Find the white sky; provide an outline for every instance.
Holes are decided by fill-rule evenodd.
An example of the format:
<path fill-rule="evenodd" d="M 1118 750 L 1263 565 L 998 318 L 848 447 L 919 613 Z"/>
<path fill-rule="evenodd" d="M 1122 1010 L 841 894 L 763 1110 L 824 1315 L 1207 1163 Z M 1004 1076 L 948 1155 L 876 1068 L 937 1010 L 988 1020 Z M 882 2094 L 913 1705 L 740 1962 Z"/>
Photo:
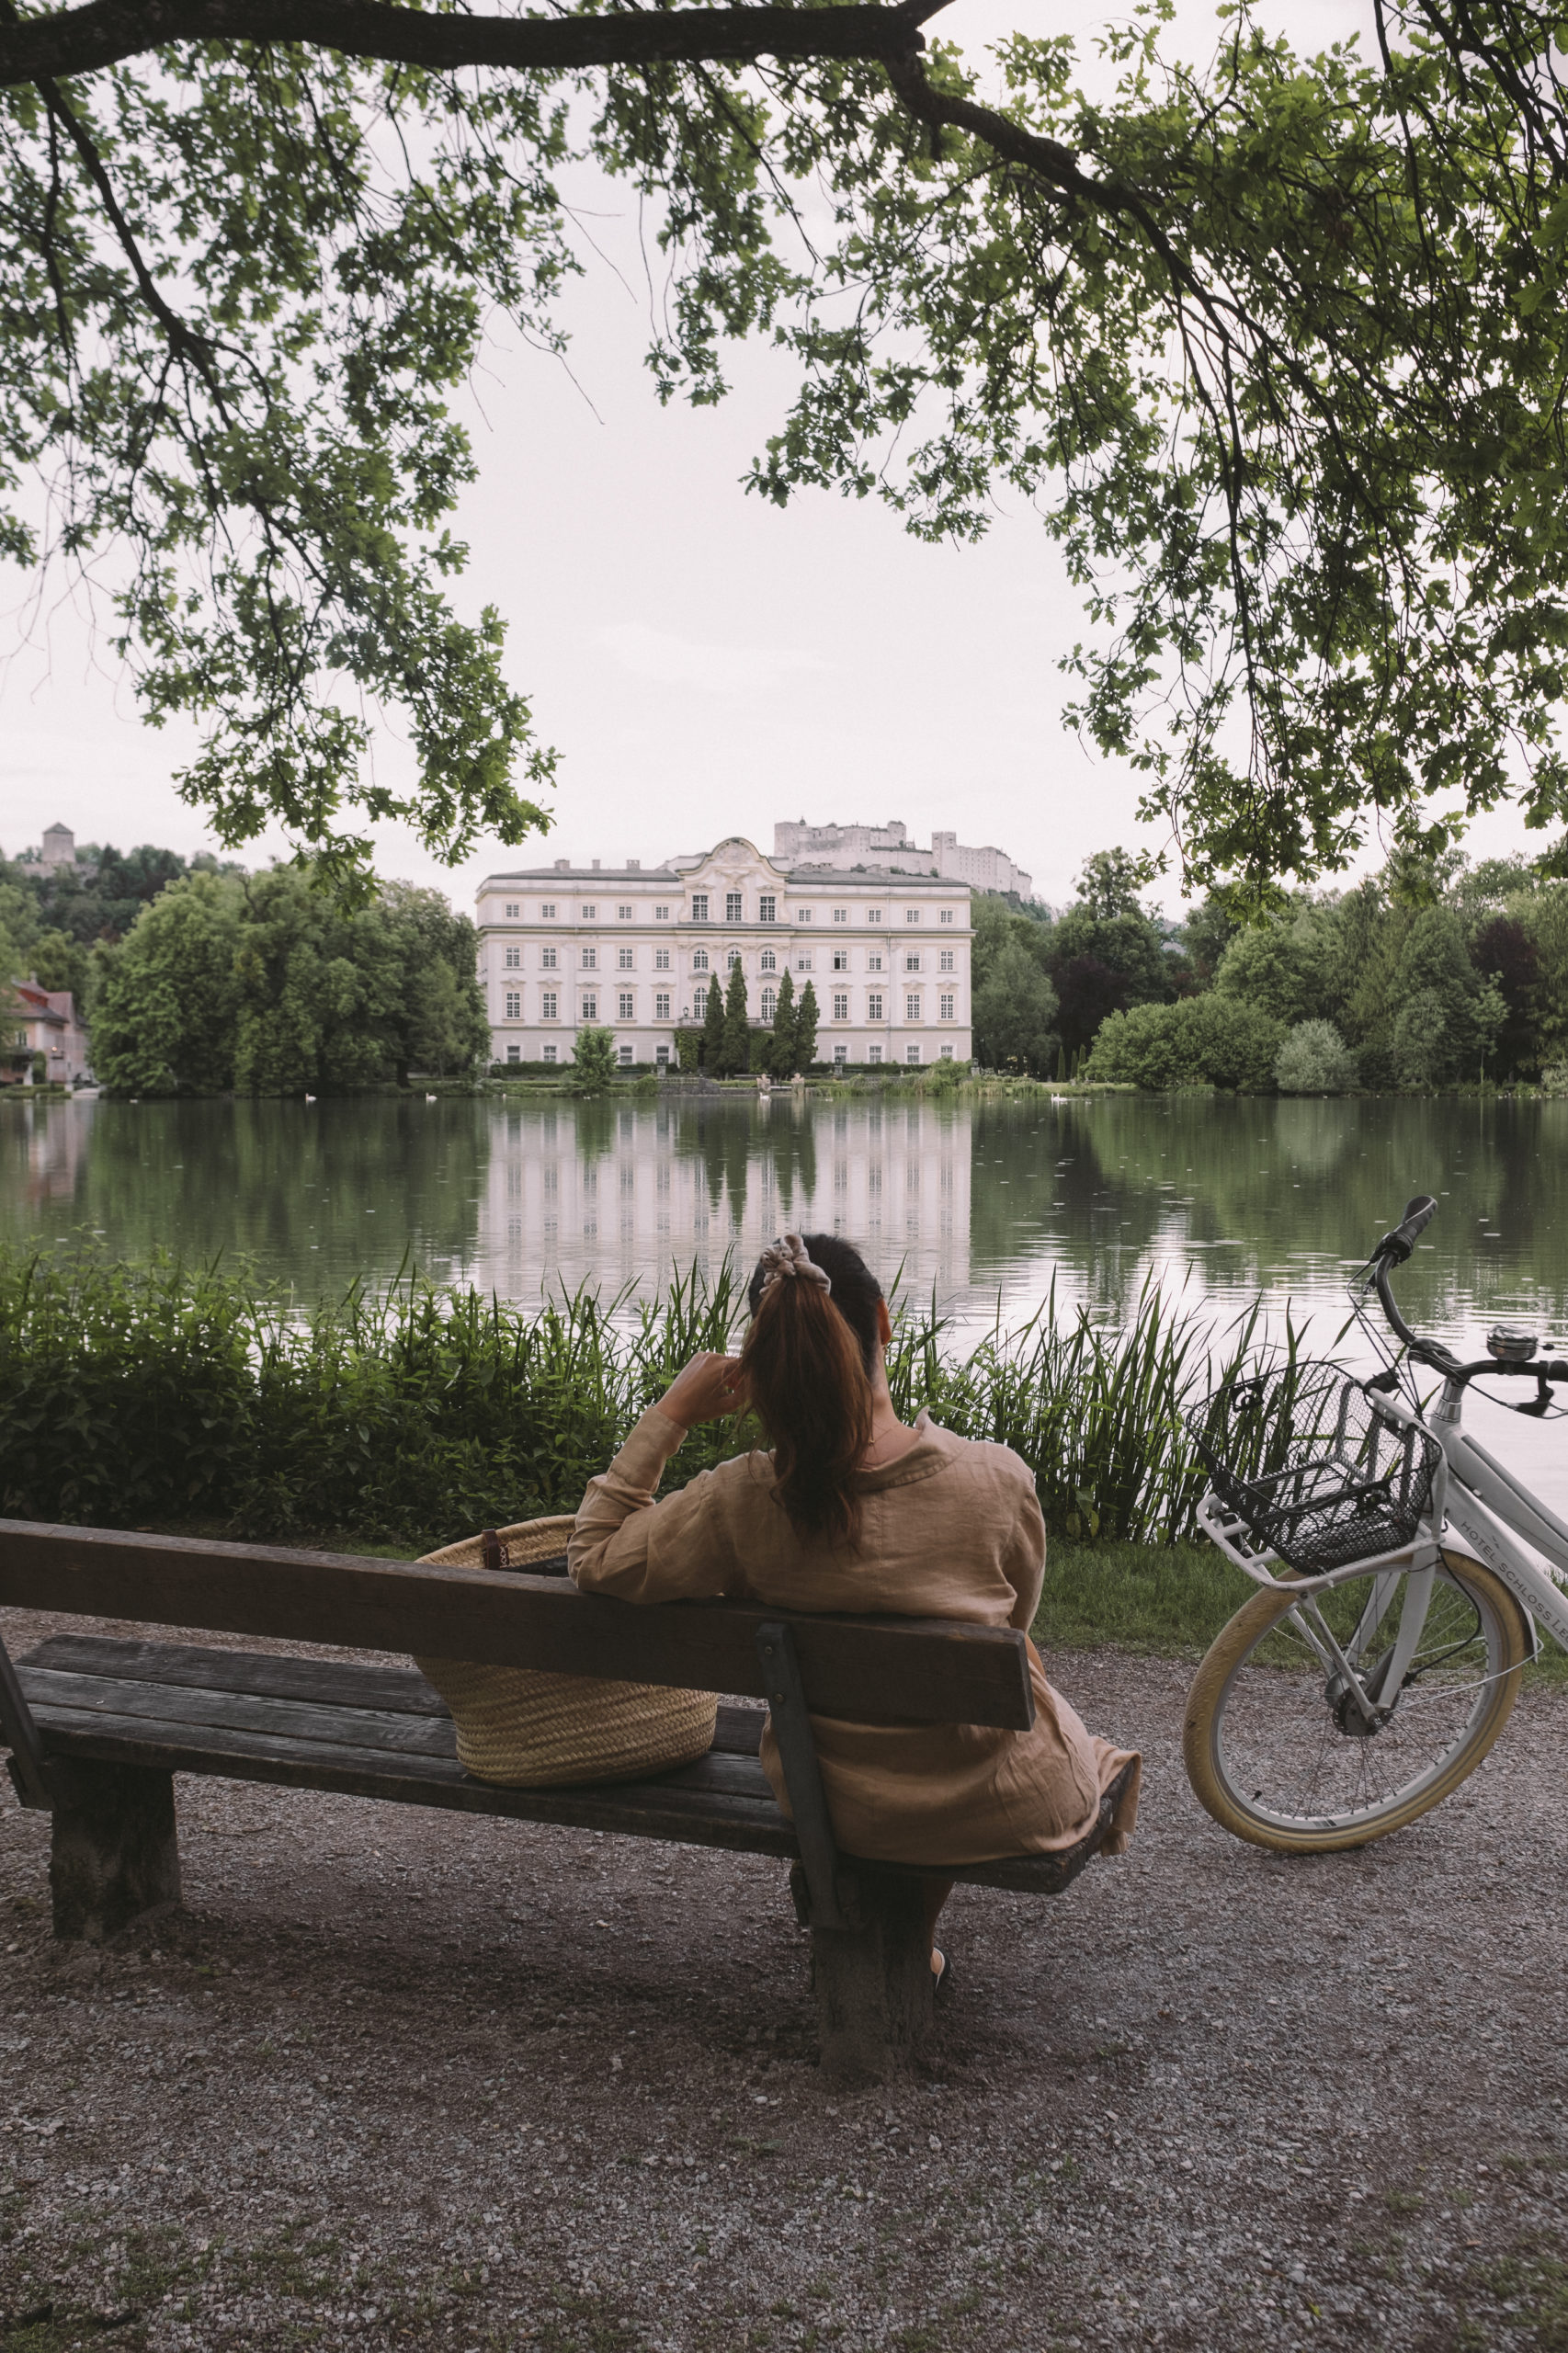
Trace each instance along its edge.
<path fill-rule="evenodd" d="M 1088 852 L 1137 835 L 1132 777 L 1080 746 L 1059 722 L 1069 685 L 1055 665 L 1086 627 L 1040 522 L 1028 512 L 1004 513 L 980 547 L 937 550 L 915 542 L 881 507 L 813 493 L 782 512 L 742 492 L 740 475 L 781 418 L 790 379 L 767 354 L 743 356 L 735 397 L 716 411 L 659 410 L 641 362 L 647 318 L 636 297 L 602 267 L 574 300 L 572 371 L 523 348 L 494 349 L 472 414 L 481 478 L 457 517 L 474 558 L 458 596 L 467 614 L 493 600 L 509 620 L 508 675 L 531 701 L 540 734 L 562 752 L 551 835 L 510 852 L 489 841 L 464 868 L 442 870 L 399 828 L 377 836 L 382 871 L 440 883 L 461 907 L 484 871 L 555 858 L 654 860 L 739 832 L 769 850 L 776 818 L 907 823 L 918 840 L 949 827 L 966 843 L 996 843 L 1032 873 L 1039 895 L 1060 903 Z M 0 847 L 14 856 L 57 819 L 85 839 L 165 844 L 187 855 L 216 844 L 168 780 L 196 739 L 190 730 L 145 730 L 110 651 L 71 612 L 59 612 L 0 668 Z M 1095 0 L 960 0 L 937 23 L 972 52 L 1006 28 L 1087 30 L 1107 13 Z M 1299 0 L 1286 18 L 1298 47 L 1316 47 L 1347 30 L 1359 12 L 1346 0 Z M 1209 9 L 1188 5 L 1166 50 L 1201 55 L 1212 43 Z M 1471 835 L 1478 853 L 1524 846 L 1517 820 L 1500 816 Z M 255 863 L 285 848 L 280 834 L 239 854 Z M 394 775 L 407 767 L 402 748 L 383 738 L 380 753 Z M 0 651 L 9 651 L 16 627 L 0 614 Z"/>

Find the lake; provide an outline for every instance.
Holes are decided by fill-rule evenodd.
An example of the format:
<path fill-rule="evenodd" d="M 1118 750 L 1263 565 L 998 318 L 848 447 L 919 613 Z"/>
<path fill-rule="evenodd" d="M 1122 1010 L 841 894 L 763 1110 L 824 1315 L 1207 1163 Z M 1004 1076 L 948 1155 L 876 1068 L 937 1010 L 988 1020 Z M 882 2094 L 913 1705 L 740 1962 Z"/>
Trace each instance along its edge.
<path fill-rule="evenodd" d="M 1115 1321 L 1152 1275 L 1226 1321 L 1260 1297 L 1277 1316 L 1289 1303 L 1325 1347 L 1342 1321 L 1345 1276 L 1417 1190 L 1437 1193 L 1442 1209 L 1398 1288 L 1411 1322 L 1473 1352 L 1493 1319 L 1522 1320 L 1568 1345 L 1568 1102 L 1120 1097 L 921 1101 L 672 1097 L 644 1103 L 457 1097 L 300 1102 L 32 1102 L 13 1093 L 0 1099 L 0 1233 L 14 1243 L 89 1232 L 129 1259 L 161 1246 L 196 1258 L 243 1256 L 306 1301 L 392 1276 L 406 1257 L 436 1278 L 472 1280 L 524 1302 L 560 1282 L 647 1287 L 691 1262 L 712 1266 L 732 1247 L 748 1259 L 783 1225 L 842 1231 L 863 1245 L 882 1278 L 935 1299 L 963 1336 L 1026 1319 L 1056 1279 L 1059 1293 Z M 1476 1427 L 1568 1513 L 1568 1453 L 1556 1428 L 1480 1408 Z"/>

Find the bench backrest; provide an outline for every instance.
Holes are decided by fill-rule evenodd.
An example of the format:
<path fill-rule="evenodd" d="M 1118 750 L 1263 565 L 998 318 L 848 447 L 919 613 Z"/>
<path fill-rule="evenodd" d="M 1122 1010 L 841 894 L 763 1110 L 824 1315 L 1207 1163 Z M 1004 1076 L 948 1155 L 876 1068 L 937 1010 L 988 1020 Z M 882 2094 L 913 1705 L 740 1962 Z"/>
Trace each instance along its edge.
<path fill-rule="evenodd" d="M 1025 1731 L 1035 1718 L 1025 1639 L 1019 1632 L 939 1620 L 815 1616 L 728 1602 L 638 1606 L 578 1592 L 568 1580 L 517 1572 L 437 1566 L 308 1551 L 0 1519 L 0 1605 L 183 1629 L 457 1659 L 759 1697 L 767 1695 L 756 1640 L 762 1625 L 782 1623 L 791 1628 L 808 1707 L 816 1713 L 857 1721 L 951 1722 Z"/>

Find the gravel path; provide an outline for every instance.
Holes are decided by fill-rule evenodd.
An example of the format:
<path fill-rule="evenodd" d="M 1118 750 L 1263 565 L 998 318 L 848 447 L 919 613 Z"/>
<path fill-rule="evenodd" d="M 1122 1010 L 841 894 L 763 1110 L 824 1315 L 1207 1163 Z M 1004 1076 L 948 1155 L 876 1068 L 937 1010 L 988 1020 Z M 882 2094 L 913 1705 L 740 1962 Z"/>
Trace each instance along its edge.
<path fill-rule="evenodd" d="M 1528 1694 L 1492 1763 L 1453 1803 L 1361 1856 L 1284 1863 L 1230 1841 L 1192 1803 L 1179 1766 L 1180 1666 L 1103 1654 L 1056 1659 L 1055 1674 L 1096 1729 L 1145 1749 L 1148 1793 L 1136 1847 L 1054 1902 L 960 1892 L 949 1915 L 956 1983 L 929 2067 L 897 2092 L 832 2097 L 815 2074 L 804 1949 L 777 1863 L 218 1782 L 180 1783 L 185 1912 L 107 1953 L 54 1946 L 46 1922 L 47 1824 L 7 1804 L 0 1819 L 0 2345 L 9 2353 L 109 2343 L 151 2348 L 541 2347 L 543 2353 L 730 2353 L 739 2347 L 1028 2348 L 1448 2348 L 1568 2347 L 1568 2055 L 1551 2020 L 1565 1992 L 1564 1696 Z M 10 1619 L 4 1632 L 25 1647 L 42 1621 Z"/>

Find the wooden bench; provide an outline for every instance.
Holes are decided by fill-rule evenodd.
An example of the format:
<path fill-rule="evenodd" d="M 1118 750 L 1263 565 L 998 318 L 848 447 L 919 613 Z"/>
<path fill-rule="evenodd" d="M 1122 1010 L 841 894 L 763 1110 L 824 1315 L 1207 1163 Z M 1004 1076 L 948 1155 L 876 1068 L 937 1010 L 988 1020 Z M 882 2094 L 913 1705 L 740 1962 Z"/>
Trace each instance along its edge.
<path fill-rule="evenodd" d="M 101 1940 L 180 1895 L 173 1776 L 212 1775 L 776 1856 L 788 1860 L 798 1917 L 811 1931 L 823 2063 L 832 2074 L 880 2076 L 906 2058 L 930 2028 L 932 1990 L 923 1921 L 923 1877 L 1037 1893 L 1062 1893 L 1103 1843 L 1119 1790 L 1108 1794 L 1095 1830 L 1071 1852 L 923 1872 L 837 1853 L 807 1712 L 866 1722 L 957 1722 L 1025 1730 L 1035 1712 L 1021 1635 L 943 1621 L 811 1617 L 720 1602 L 641 1608 L 577 1591 L 563 1575 L 432 1565 L 0 1519 L 0 1607 L 403 1654 L 388 1665 L 88 1634 L 54 1636 L 14 1665 L 0 1643 L 0 1733 L 21 1803 L 52 1812 L 51 1889 L 56 1935 Z M 764 1709 L 725 1704 L 713 1748 L 695 1764 L 634 1782 L 558 1789 L 501 1789 L 473 1779 L 458 1764 L 450 1717 L 407 1653 L 701 1688 L 767 1700 L 779 1742 L 793 1821 L 777 1804 L 757 1759 Z"/>

